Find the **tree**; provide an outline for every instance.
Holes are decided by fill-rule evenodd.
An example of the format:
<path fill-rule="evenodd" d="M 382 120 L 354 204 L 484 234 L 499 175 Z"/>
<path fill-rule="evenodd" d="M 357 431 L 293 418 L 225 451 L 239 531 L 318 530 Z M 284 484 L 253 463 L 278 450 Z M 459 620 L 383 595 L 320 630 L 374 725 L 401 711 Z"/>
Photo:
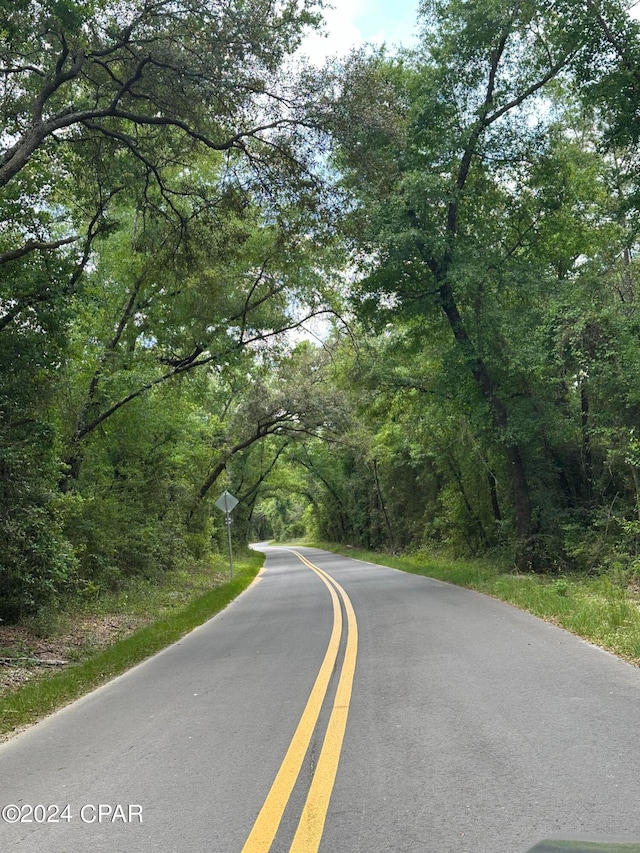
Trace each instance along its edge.
<path fill-rule="evenodd" d="M 317 23 L 313 2 L 290 2 L 223 3 L 216 0 L 198 4 L 184 0 L 170 4 L 157 0 L 141 0 L 127 4 L 106 0 L 82 5 L 69 0 L 42 3 L 21 0 L 2 4 L 4 103 L 7 136 L 0 161 L 0 186 L 5 186 L 21 172 L 44 144 L 75 144 L 78 139 L 102 137 L 120 149 L 132 151 L 150 173 L 160 177 L 164 163 L 188 140 L 218 151 L 248 151 L 256 145 L 255 157 L 279 144 L 273 132 L 299 120 L 299 102 L 277 77 L 282 61 L 298 45 L 303 27 Z M 163 132 L 174 128 L 176 135 Z"/>
<path fill-rule="evenodd" d="M 535 298 L 576 272 L 583 252 L 579 238 L 561 244 L 559 209 L 570 211 L 577 199 L 552 196 L 553 171 L 562 166 L 563 133 L 554 129 L 553 100 L 563 81 L 576 71 L 590 42 L 588 35 L 570 21 L 572 3 L 552 11 L 543 3 L 469 3 L 453 1 L 421 4 L 424 42 L 417 54 L 390 61 L 382 55 L 353 58 L 346 68 L 345 94 L 333 125 L 339 144 L 336 162 L 355 208 L 350 227 L 359 256 L 363 278 L 357 294 L 361 314 L 370 310 L 382 320 L 418 316 L 429 329 L 435 321 L 434 307 L 446 324 L 454 346 L 451 356 L 473 381 L 473 395 L 487 420 L 483 431 L 503 453 L 521 565 L 536 565 L 535 537 L 542 533 L 539 503 L 532 500 L 532 479 L 541 413 L 522 342 L 524 317 L 530 330 L 543 305 Z M 354 126 L 353 113 L 364 114 L 362 100 L 368 89 L 377 93 L 367 104 L 373 116 L 365 126 Z M 542 239 L 555 227 L 556 257 L 542 251 Z"/>
<path fill-rule="evenodd" d="M 190 192 L 204 206 L 220 200 L 220 182 L 189 188 L 184 178 L 198 152 L 210 150 L 226 157 L 225 185 L 253 183 L 261 188 L 268 179 L 273 189 L 282 181 L 282 167 L 289 171 L 305 157 L 294 130 L 303 120 L 308 98 L 304 87 L 286 83 L 279 70 L 285 56 L 297 46 L 302 30 L 318 21 L 311 2 L 258 2 L 249 7 L 242 2 L 172 3 L 150 0 L 127 4 L 105 1 L 81 5 L 73 2 L 2 3 L 0 67 L 5 83 L 0 103 L 5 117 L 5 137 L 0 152 L 0 188 L 5 188 L 5 205 L 31 198 L 35 222 L 13 225 L 9 248 L 0 255 L 0 263 L 34 253 L 55 252 L 64 244 L 86 241 L 78 262 L 87 260 L 88 245 L 100 230 L 112 198 L 133 186 L 138 191 L 140 209 L 157 209 L 161 199 L 164 213 L 182 221 L 179 200 Z M 13 295 L 1 327 L 35 304 L 51 300 L 52 290 L 36 286 Z M 77 276 L 63 286 L 63 293 L 73 292 Z M 62 219 L 52 213 L 63 202 L 65 209 Z"/>
<path fill-rule="evenodd" d="M 336 409 L 331 386 L 327 382 L 326 354 L 307 342 L 301 342 L 290 350 L 264 359 L 261 364 L 255 362 L 249 374 L 245 373 L 244 386 L 236 399 L 231 399 L 226 408 L 226 438 L 218 448 L 207 475 L 198 492 L 198 500 L 203 500 L 225 470 L 229 462 L 273 435 L 281 440 L 274 447 L 273 455 L 279 457 L 284 446 L 298 442 L 308 437 L 333 432 L 330 428 Z M 263 458 L 258 480 L 263 479 L 264 468 L 273 468 L 273 461 L 267 461 Z M 244 473 L 237 472 L 235 477 L 243 481 L 247 479 Z M 256 484 L 249 486 L 249 493 L 256 492 Z M 235 461 L 235 469 L 244 468 Z M 250 454 L 244 454 L 243 459 L 250 459 Z"/>
<path fill-rule="evenodd" d="M 145 460 L 163 457 L 166 471 L 177 470 L 170 454 L 156 453 L 173 435 L 180 446 L 184 430 L 161 409 L 174 399 L 172 381 L 238 361 L 240 352 L 301 321 L 292 303 L 321 307 L 310 281 L 293 283 L 295 248 L 305 231 L 295 205 L 312 187 L 305 125 L 314 84 L 310 74 L 282 73 L 283 61 L 296 47 L 305 28 L 318 22 L 315 2 L 163 2 L 35 2 L 0 3 L 0 68 L 4 84 L 0 95 L 5 131 L 0 147 L 0 419 L 4 475 L 0 510 L 3 538 L 4 593 L 18 602 L 11 612 L 36 607 L 75 573 L 76 559 L 62 533 L 63 526 L 73 542 L 85 577 L 91 572 L 91 549 L 122 566 L 136 533 L 115 557 L 107 510 L 116 492 L 153 541 L 160 521 L 141 510 L 149 474 Z M 193 426 L 193 398 L 175 412 Z M 144 427 L 153 412 L 159 430 Z M 57 487 L 61 479 L 67 491 L 62 497 Z"/>
<path fill-rule="evenodd" d="M 79 349 L 72 366 L 82 372 L 71 381 L 84 395 L 71 431 L 70 472 L 77 479 L 83 444 L 91 433 L 124 407 L 157 386 L 182 379 L 193 372 L 213 370 L 220 374 L 243 362 L 243 351 L 272 341 L 298 327 L 315 314 L 332 311 L 326 271 L 321 277 L 308 254 L 305 235 L 263 222 L 259 207 L 246 205 L 242 211 L 217 210 L 215 216 L 192 213 L 187 237 L 162 221 L 151 223 L 132 240 L 128 229 L 121 230 L 99 245 L 99 259 L 78 302 L 78 317 L 74 333 Z M 86 337 L 94 338 L 89 353 L 86 349 Z M 103 316 L 103 329 L 98 330 L 97 320 Z"/>

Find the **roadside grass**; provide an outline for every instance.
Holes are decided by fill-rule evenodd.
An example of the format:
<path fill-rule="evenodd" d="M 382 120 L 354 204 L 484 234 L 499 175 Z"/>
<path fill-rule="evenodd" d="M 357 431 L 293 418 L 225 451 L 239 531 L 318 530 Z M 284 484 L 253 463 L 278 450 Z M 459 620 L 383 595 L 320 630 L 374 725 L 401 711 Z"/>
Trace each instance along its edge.
<path fill-rule="evenodd" d="M 247 550 L 235 560 L 234 579 L 224 581 L 219 574 L 212 589 L 212 572 L 171 572 L 158 583 L 137 582 L 123 592 L 78 605 L 74 611 L 64 613 L 59 621 L 66 623 L 88 611 L 96 613 L 128 613 L 142 616 L 148 623 L 124 638 L 53 674 L 47 673 L 27 683 L 15 691 L 0 697 L 0 736 L 5 736 L 32 723 L 71 702 L 125 671 L 174 642 L 219 612 L 250 585 L 263 563 L 264 555 Z"/>
<path fill-rule="evenodd" d="M 471 589 L 502 600 L 567 630 L 640 666 L 640 596 L 629 586 L 627 576 L 617 576 L 612 579 L 606 574 L 594 577 L 586 577 L 581 574 L 543 575 L 519 573 L 510 566 L 493 562 L 487 559 L 467 560 L 420 554 L 398 556 L 376 553 L 328 543 L 307 543 L 312 547 L 322 548 L 361 560 L 440 580 Z"/>

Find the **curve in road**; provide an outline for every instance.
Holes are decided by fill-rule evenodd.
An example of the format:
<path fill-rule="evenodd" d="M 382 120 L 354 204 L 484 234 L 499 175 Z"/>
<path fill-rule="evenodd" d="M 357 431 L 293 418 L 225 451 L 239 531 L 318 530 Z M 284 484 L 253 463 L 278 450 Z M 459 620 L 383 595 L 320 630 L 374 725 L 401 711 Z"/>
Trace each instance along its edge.
<path fill-rule="evenodd" d="M 344 853 L 525 853 L 540 839 L 561 835 L 640 836 L 640 671 L 560 629 L 494 599 L 447 584 L 315 550 L 265 547 L 266 563 L 259 580 L 219 615 L 154 657 L 0 747 L 0 849 L 18 853 L 182 853 L 186 850 L 226 853 L 245 851 Z"/>
<path fill-rule="evenodd" d="M 291 848 L 289 853 L 315 853 L 319 847 L 337 771 L 348 715 L 357 655 L 357 620 L 350 600 L 344 589 L 326 573 L 297 551 L 291 551 L 321 579 L 330 593 L 333 607 L 333 627 L 326 654 L 301 718 L 274 782 L 241 853 L 265 853 L 270 850 L 306 756 L 328 689 L 330 679 L 336 665 L 343 629 L 342 611 L 338 595 L 347 614 L 347 639 L 336 694 L 323 745 Z"/>

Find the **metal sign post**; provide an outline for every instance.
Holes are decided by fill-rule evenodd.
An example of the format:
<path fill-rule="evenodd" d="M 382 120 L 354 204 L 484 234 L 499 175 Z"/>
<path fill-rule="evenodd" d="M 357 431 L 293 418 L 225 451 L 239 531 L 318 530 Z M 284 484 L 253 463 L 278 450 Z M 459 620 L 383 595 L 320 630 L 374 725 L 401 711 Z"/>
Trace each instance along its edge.
<path fill-rule="evenodd" d="M 234 575 L 233 564 L 232 546 L 231 533 L 231 514 L 239 502 L 232 494 L 225 490 L 215 503 L 215 506 L 225 513 L 225 521 L 228 533 L 229 558 L 230 562 L 230 574 L 232 580 Z"/>

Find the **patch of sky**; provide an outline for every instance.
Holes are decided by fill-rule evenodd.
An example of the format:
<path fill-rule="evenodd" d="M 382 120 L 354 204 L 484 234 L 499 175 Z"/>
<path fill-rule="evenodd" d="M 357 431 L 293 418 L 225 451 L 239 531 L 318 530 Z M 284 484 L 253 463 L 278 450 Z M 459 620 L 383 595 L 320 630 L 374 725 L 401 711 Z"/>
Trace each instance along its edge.
<path fill-rule="evenodd" d="M 344 56 L 354 49 L 367 44 L 410 47 L 414 46 L 417 40 L 418 32 L 417 20 L 418 0 L 396 0 L 392 3 L 387 0 L 337 0 L 334 4 L 328 5 L 324 12 L 324 25 L 321 31 L 310 34 L 303 42 L 299 52 L 308 58 L 315 64 L 322 64 L 325 59 L 334 56 Z"/>

